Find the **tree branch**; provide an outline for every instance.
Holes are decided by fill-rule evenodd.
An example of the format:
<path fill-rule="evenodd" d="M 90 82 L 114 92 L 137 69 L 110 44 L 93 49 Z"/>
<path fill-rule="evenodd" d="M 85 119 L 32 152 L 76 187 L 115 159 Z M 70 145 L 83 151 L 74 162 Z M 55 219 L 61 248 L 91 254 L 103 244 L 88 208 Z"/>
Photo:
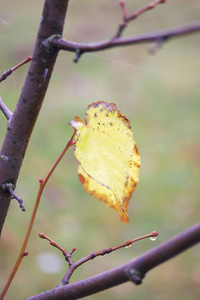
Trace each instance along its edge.
<path fill-rule="evenodd" d="M 52 174 L 59 163 L 65 154 L 69 147 L 73 145 L 73 139 L 75 135 L 75 131 L 71 137 L 68 141 L 60 155 L 58 157 L 46 176 L 44 180 L 40 178 L 39 181 L 40 184 L 37 196 L 36 197 L 35 203 L 29 223 L 27 230 L 19 255 L 15 264 L 5 285 L 0 295 L 0 300 L 2 300 L 7 292 L 8 289 L 20 265 L 24 256 L 26 256 L 28 252 L 25 251 L 28 243 L 33 226 L 38 208 L 41 198 L 42 194 L 47 183 Z"/>
<path fill-rule="evenodd" d="M 0 82 L 4 80 L 13 72 L 22 66 L 27 63 L 31 60 L 31 56 L 30 56 L 15 66 L 8 70 L 3 73 L 0 77 Z"/>
<path fill-rule="evenodd" d="M 108 271 L 86 279 L 64 286 L 58 287 L 35 296 L 26 299 L 29 300 L 35 300 L 66 299 L 68 300 L 77 299 L 91 295 L 107 289 L 123 283 L 128 281 L 132 281 L 136 284 L 140 284 L 146 273 L 155 267 L 164 262 L 183 252 L 197 243 L 200 242 L 200 222 L 199 222 L 188 229 L 177 235 L 172 238 L 166 242 L 150 250 L 142 255 L 119 267 L 112 269 Z"/>
<path fill-rule="evenodd" d="M 53 39 L 50 43 L 53 47 L 57 47 L 60 50 L 65 50 L 75 52 L 81 54 L 88 52 L 92 52 L 99 51 L 119 46 L 123 46 L 130 45 L 147 43 L 156 42 L 156 43 L 161 41 L 164 42 L 171 38 L 180 37 L 184 35 L 191 34 L 200 31 L 200 22 L 197 22 L 186 25 L 156 32 L 148 32 L 144 34 L 134 36 L 124 37 L 125 38 L 120 37 L 116 37 L 106 40 L 100 42 L 92 43 L 78 43 L 66 40 L 63 38 L 57 38 Z"/>
<path fill-rule="evenodd" d="M 135 242 L 148 238 L 155 240 L 158 235 L 158 232 L 154 231 L 150 233 L 128 241 L 116 246 L 94 252 L 74 263 L 72 259 L 72 255 L 76 249 L 77 248 L 74 248 L 69 252 L 60 246 L 50 238 L 48 237 L 42 232 L 39 235 L 40 237 L 49 241 L 51 245 L 55 247 L 61 251 L 65 258 L 65 259 L 68 263 L 69 267 L 61 282 L 56 287 L 65 285 L 69 283 L 69 280 L 76 269 L 83 264 L 99 256 L 103 256 L 124 247 L 128 248 Z"/>
<path fill-rule="evenodd" d="M 5 184 L 11 184 L 15 187 L 20 170 L 30 137 L 35 124 L 42 105 L 58 53 L 57 49 L 43 45 L 42 42 L 52 35 L 61 35 L 63 31 L 65 16 L 69 0 L 46 0 L 37 37 L 33 54 L 30 65 L 20 97 L 8 126 L 1 150 L 0 157 L 0 234 L 2 229 L 7 213 L 10 202 L 10 194 L 4 191 L 1 187 Z M 8 160 L 1 159 L 1 157 L 6 157 Z"/>
<path fill-rule="evenodd" d="M 166 2 L 166 0 L 155 0 L 153 1 L 141 8 L 135 11 L 131 14 L 129 16 L 127 9 L 126 10 L 126 5 L 125 1 L 120 1 L 120 5 L 122 9 L 123 15 L 123 21 L 119 26 L 118 30 L 115 36 L 114 36 L 115 38 L 120 37 L 127 26 L 129 22 L 133 21 L 134 20 L 139 16 L 145 12 L 156 7 L 158 4 L 162 4 Z"/>
<path fill-rule="evenodd" d="M 12 113 L 7 107 L 3 101 L 1 97 L 0 98 L 0 109 L 3 113 L 8 121 L 10 120 L 13 114 Z"/>

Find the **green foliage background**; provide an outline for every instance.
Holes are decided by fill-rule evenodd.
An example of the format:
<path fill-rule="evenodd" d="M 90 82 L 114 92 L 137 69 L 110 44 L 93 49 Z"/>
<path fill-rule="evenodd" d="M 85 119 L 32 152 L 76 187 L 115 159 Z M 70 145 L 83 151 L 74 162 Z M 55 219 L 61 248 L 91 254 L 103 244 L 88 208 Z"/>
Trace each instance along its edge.
<path fill-rule="evenodd" d="M 148 240 L 140 242 L 128 249 L 123 249 L 104 257 L 100 257 L 80 267 L 72 277 L 73 281 L 91 276 L 126 262 L 183 230 L 199 220 L 200 194 L 199 155 L 200 151 L 199 132 L 200 99 L 199 78 L 200 62 L 199 58 L 200 32 L 193 35 L 169 41 L 153 56 L 148 53 L 149 45 L 139 45 L 113 49 L 83 56 L 78 64 L 73 63 L 74 54 L 65 52 L 60 53 L 44 104 L 27 151 L 16 191 L 19 196 L 23 198 L 27 209 L 26 213 L 21 212 L 16 202 L 12 201 L 0 243 L 0 287 L 3 287 L 17 257 L 31 213 L 38 188 L 38 179 L 45 176 L 72 133 L 72 128 L 67 124 L 77 114 L 84 118 L 84 113 L 88 104 L 100 100 L 116 103 L 120 111 L 124 113 L 131 122 L 135 139 L 141 155 L 141 166 L 140 181 L 130 203 L 130 221 L 128 225 L 121 222 L 116 213 L 87 194 L 82 188 L 76 174 L 77 164 L 71 148 L 67 153 L 46 187 L 27 250 L 31 254 L 25 258 L 9 291 L 6 299 L 21 299 L 52 288 L 60 281 L 66 270 L 67 266 L 61 254 L 44 240 L 39 239 L 38 233 L 42 231 L 68 250 L 78 248 L 73 257 L 75 261 L 94 251 L 113 246 L 156 229 L 160 234 L 155 243 Z M 142 285 L 137 287 L 129 283 L 87 298 L 96 300 L 107 299 L 157 299 L 198 300 L 200 295 L 200 249 L 198 245 L 185 253 L 155 269 L 147 275 Z M 35 0 L 26 1 L 22 0 L 15 1 L 7 0 L 0 3 L 0 69 L 1 73 L 32 54 L 43 5 L 43 1 Z M 106 39 L 114 34 L 121 19 L 121 11 L 116 0 L 77 1 L 70 1 L 65 27 L 64 38 L 75 41 L 90 42 Z M 141 16 L 130 25 L 125 34 L 134 34 L 168 28 L 188 23 L 200 19 L 200 5 L 198 1 L 178 0 L 161 5 Z M 11 110 L 15 108 L 28 68 L 27 64 L 1 84 L 0 95 Z M 47 274 L 43 272 L 38 263 L 39 254 L 54 253 L 62 260 L 59 272 Z M 126 5 L 130 11 L 141 7 L 149 1 L 128 0 Z M 0 141 L 2 142 L 6 127 L 6 120 L 0 113 Z"/>

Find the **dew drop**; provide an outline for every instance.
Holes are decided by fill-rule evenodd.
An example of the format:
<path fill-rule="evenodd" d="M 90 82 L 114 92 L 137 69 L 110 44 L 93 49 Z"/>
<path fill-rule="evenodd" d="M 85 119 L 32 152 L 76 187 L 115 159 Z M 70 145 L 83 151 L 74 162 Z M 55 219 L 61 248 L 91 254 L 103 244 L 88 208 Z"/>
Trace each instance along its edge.
<path fill-rule="evenodd" d="M 129 248 L 133 245 L 131 244 L 127 246 L 125 246 L 125 248 Z"/>
<path fill-rule="evenodd" d="M 155 241 L 157 238 L 157 236 L 154 236 L 150 237 L 151 242 L 152 241 Z"/>

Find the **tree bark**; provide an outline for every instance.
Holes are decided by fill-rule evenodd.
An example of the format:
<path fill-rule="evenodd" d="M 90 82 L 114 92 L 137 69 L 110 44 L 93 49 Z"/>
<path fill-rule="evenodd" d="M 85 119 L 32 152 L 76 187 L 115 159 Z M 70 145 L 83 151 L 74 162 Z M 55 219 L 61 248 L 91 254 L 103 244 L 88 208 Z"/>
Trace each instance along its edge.
<path fill-rule="evenodd" d="M 4 188 L 5 184 L 11 184 L 15 188 L 18 177 L 29 140 L 41 108 L 52 73 L 57 56 L 58 50 L 57 48 L 46 46 L 43 42 L 51 36 L 61 36 L 63 31 L 65 17 L 69 0 L 46 0 L 45 3 L 36 41 L 30 65 L 21 94 L 13 114 L 11 118 L 8 122 L 7 130 L 0 154 L 0 235 L 6 217 L 10 202 L 11 196 Z"/>

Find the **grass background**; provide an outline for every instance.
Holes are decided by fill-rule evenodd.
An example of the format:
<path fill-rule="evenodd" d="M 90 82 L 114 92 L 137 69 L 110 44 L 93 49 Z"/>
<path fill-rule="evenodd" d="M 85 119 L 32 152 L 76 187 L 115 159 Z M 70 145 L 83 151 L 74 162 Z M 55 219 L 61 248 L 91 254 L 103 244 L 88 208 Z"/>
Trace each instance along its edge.
<path fill-rule="evenodd" d="M 27 211 L 23 214 L 14 200 L 11 204 L 0 243 L 0 288 L 2 289 L 17 257 L 28 223 L 38 188 L 38 178 L 44 177 L 72 134 L 72 129 L 68 124 L 78 113 L 83 119 L 87 105 L 94 101 L 103 100 L 116 103 L 120 111 L 124 113 L 131 122 L 135 139 L 141 155 L 140 181 L 132 197 L 129 210 L 130 224 L 122 224 L 116 213 L 87 194 L 82 188 L 76 174 L 77 165 L 71 148 L 66 155 L 48 183 L 39 208 L 34 228 L 27 249 L 31 255 L 24 259 L 8 293 L 6 299 L 22 299 L 52 288 L 60 281 L 66 270 L 67 266 L 61 254 L 46 242 L 38 238 L 38 233 L 42 231 L 70 251 L 74 247 L 78 248 L 73 257 L 75 261 L 94 251 L 115 245 L 157 229 L 160 234 L 155 242 L 147 241 L 140 242 L 128 249 L 122 249 L 108 256 L 98 258 L 80 267 L 72 277 L 72 282 L 91 276 L 124 263 L 178 233 L 199 220 L 200 194 L 199 156 L 200 150 L 199 133 L 200 95 L 199 58 L 200 34 L 193 35 L 169 41 L 153 56 L 148 54 L 149 45 L 139 45 L 113 49 L 83 56 L 78 64 L 73 63 L 74 53 L 60 52 L 41 113 L 31 139 L 18 182 L 16 193 L 24 200 Z M 143 284 L 137 287 L 130 283 L 125 284 L 89 297 L 96 300 L 107 299 L 158 299 L 197 300 L 200 296 L 200 249 L 198 245 L 147 274 Z M 0 31 L 1 35 L 0 54 L 0 72 L 2 73 L 28 56 L 32 54 L 34 43 L 42 12 L 43 1 L 35 0 L 26 1 L 22 0 L 15 1 L 7 0 L 0 3 Z M 117 0 L 78 1 L 70 1 L 63 36 L 71 41 L 90 42 L 106 39 L 114 34 L 121 19 L 121 12 Z M 165 29 L 198 20 L 200 16 L 200 5 L 198 1 L 175 0 L 159 6 L 141 16 L 130 25 L 124 35 L 130 35 L 161 29 Z M 17 71 L 1 84 L 0 95 L 11 110 L 15 108 L 28 68 L 27 64 Z M 130 11 L 141 7 L 149 1 L 128 0 L 126 5 Z M 55 262 L 58 268 L 54 273 L 47 273 L 41 266 L 41 256 L 46 265 Z M 5 117 L 0 113 L 0 140 L 2 143 L 6 128 Z M 49 254 L 53 256 L 46 264 L 44 258 Z"/>

